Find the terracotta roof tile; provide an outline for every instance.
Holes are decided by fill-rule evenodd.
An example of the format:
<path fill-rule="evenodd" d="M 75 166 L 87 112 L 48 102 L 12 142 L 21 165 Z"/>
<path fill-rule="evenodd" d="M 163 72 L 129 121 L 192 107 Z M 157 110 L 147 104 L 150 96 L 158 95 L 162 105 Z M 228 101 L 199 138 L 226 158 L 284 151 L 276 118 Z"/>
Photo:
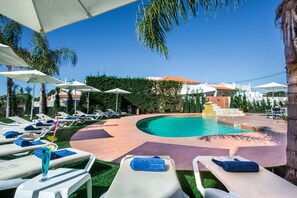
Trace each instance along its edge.
<path fill-rule="evenodd" d="M 190 79 L 179 77 L 172 76 L 168 76 L 166 77 L 160 79 L 160 80 L 175 81 L 176 81 L 189 84 L 200 84 L 200 82 Z"/>
<path fill-rule="evenodd" d="M 235 90 L 235 89 L 227 87 L 221 86 L 211 86 L 218 90 L 227 90 L 225 91 L 231 90 Z"/>

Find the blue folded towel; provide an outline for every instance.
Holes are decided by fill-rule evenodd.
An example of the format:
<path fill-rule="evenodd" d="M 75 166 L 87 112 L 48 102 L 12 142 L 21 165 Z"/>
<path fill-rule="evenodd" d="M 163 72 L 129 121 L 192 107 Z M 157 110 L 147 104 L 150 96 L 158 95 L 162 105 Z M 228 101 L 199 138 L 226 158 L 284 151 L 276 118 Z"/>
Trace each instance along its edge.
<path fill-rule="evenodd" d="M 30 141 L 29 144 L 30 146 L 37 145 L 46 144 L 40 140 L 35 140 L 37 141 Z"/>
<path fill-rule="evenodd" d="M 24 134 L 19 132 L 13 131 L 9 131 L 4 134 L 4 135 L 6 139 L 14 138 L 22 134 Z"/>
<path fill-rule="evenodd" d="M 71 116 L 67 116 L 66 119 L 71 120 L 75 120 L 76 118 Z"/>
<path fill-rule="evenodd" d="M 138 171 L 147 171 L 162 172 L 166 171 L 166 167 L 165 162 L 164 160 L 158 157 L 148 158 L 142 158 L 136 157 L 130 162 L 130 166 L 133 170 Z"/>
<path fill-rule="evenodd" d="M 66 149 L 62 149 L 64 150 L 60 150 L 51 152 L 51 155 L 50 160 L 52 160 L 60 158 L 71 155 L 76 154 L 77 153 L 70 151 Z M 34 155 L 39 158 L 42 158 L 42 148 L 39 148 L 34 151 Z"/>
<path fill-rule="evenodd" d="M 38 145 L 45 144 L 45 143 L 39 140 L 33 141 L 29 141 L 25 139 L 21 138 L 19 138 L 15 140 L 15 144 L 19 146 L 24 147 Z"/>
<path fill-rule="evenodd" d="M 223 161 L 223 162 L 218 160 L 212 159 L 213 162 L 217 164 L 217 165 L 222 167 L 225 171 L 230 172 L 258 172 L 259 170 L 259 166 L 256 162 L 250 161 L 240 161 L 237 159 L 236 159 L 233 161 Z"/>
<path fill-rule="evenodd" d="M 37 127 L 47 126 L 51 126 L 51 124 L 39 122 L 37 123 L 36 124 Z"/>
<path fill-rule="evenodd" d="M 19 138 L 15 140 L 15 144 L 19 146 L 24 147 L 29 146 L 30 142 L 29 141 L 22 138 Z"/>
<path fill-rule="evenodd" d="M 23 129 L 26 131 L 28 131 L 41 130 L 40 128 L 35 128 L 34 126 L 30 125 L 27 126 Z"/>
<path fill-rule="evenodd" d="M 46 123 L 54 123 L 56 121 L 52 120 L 47 120 Z"/>

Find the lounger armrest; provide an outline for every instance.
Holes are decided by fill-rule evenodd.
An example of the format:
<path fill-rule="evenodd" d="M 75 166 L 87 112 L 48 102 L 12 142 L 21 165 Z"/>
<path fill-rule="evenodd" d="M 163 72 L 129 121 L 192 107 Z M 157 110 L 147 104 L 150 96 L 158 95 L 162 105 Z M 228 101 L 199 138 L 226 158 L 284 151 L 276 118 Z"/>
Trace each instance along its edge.
<path fill-rule="evenodd" d="M 205 193 L 205 190 L 202 184 L 202 183 L 199 170 L 198 166 L 199 160 L 199 156 L 195 157 L 197 158 L 194 158 L 192 162 L 194 174 L 195 178 L 196 184 L 197 189 L 199 190 L 203 197 L 204 197 Z"/>
<path fill-rule="evenodd" d="M 96 159 L 95 155 L 91 154 L 90 158 L 85 168 L 84 169 L 88 172 L 89 172 Z"/>

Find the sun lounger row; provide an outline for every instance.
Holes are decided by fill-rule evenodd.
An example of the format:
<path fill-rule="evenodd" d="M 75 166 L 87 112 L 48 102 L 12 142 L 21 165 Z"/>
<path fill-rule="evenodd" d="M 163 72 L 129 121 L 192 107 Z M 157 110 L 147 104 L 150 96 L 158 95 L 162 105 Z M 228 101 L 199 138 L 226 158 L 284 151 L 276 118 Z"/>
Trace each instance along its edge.
<path fill-rule="evenodd" d="M 238 156 L 234 157 L 197 156 L 193 161 L 193 166 L 197 187 L 203 197 L 230 197 L 234 198 L 239 197 L 295 197 L 297 193 L 297 187 L 267 170 L 259 166 L 247 166 L 256 164 Z M 168 156 L 136 156 L 128 155 L 121 160 L 120 168 L 107 192 L 101 196 L 101 198 L 116 197 L 133 197 L 172 197 L 183 198 L 188 197 L 182 190 L 176 174 L 174 161 Z M 39 176 L 21 185 L 24 181 L 22 178 L 41 172 L 41 166 L 40 159 L 34 155 L 25 157 L 16 159 L 0 163 L 0 189 L 13 188 L 19 186 L 16 192 L 16 197 L 25 197 L 21 192 L 34 191 L 32 184 L 37 179 L 41 177 Z M 68 169 L 63 169 L 50 172 L 53 174 L 64 172 L 54 178 L 59 181 L 57 177 L 65 178 L 66 172 L 76 172 L 80 175 L 71 174 L 75 178 L 82 174 L 87 177 L 82 181 L 82 177 L 79 177 L 80 185 L 88 181 L 88 185 L 92 185 L 88 173 L 95 159 L 94 155 L 77 149 L 67 148 L 67 150 L 76 154 L 56 159 L 50 162 L 50 167 L 56 167 L 76 161 L 86 159 L 90 159 L 84 171 L 79 171 Z M 230 192 L 226 192 L 216 189 L 205 189 L 202 184 L 198 166 L 199 162 L 211 171 L 226 187 Z M 42 188 L 47 192 L 56 189 L 61 189 L 61 185 L 68 190 L 72 189 L 68 185 L 74 185 L 73 181 L 71 182 L 62 180 L 51 184 L 50 188 Z M 44 185 L 38 183 L 39 188 Z M 246 167 L 242 167 L 244 163 Z M 39 190 L 39 194 L 43 190 Z"/>

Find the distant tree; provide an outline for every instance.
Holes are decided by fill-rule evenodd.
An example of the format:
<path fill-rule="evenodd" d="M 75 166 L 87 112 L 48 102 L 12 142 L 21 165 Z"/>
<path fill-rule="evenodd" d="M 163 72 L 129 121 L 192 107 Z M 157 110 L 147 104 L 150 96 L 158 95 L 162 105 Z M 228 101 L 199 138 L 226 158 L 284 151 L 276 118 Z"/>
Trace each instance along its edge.
<path fill-rule="evenodd" d="M 59 96 L 60 92 L 60 88 L 57 87 L 55 90 L 55 94 L 56 93 L 54 102 L 53 111 L 54 115 L 58 114 L 56 113 L 59 112 L 61 110 L 60 99 L 60 94 Z"/>
<path fill-rule="evenodd" d="M 16 22 L 5 17 L 1 15 L 0 16 L 0 43 L 10 46 L 16 54 L 17 54 L 25 60 L 25 61 L 30 62 L 30 53 L 25 49 L 21 47 L 20 47 L 23 30 L 22 26 Z M 11 78 L 7 78 L 7 97 L 6 101 L 7 105 L 6 112 L 6 117 L 10 117 L 12 112 L 11 106 L 12 102 L 13 80 Z M 6 65 L 7 69 L 7 71 L 12 71 L 13 67 L 13 65 Z"/>
<path fill-rule="evenodd" d="M 68 94 L 67 105 L 67 113 L 71 115 L 74 114 L 74 102 L 70 89 L 67 94 Z"/>
<path fill-rule="evenodd" d="M 55 94 L 56 94 L 56 89 L 54 89 L 50 90 L 47 94 L 47 96 L 51 96 Z"/>
<path fill-rule="evenodd" d="M 25 97 L 24 113 L 27 115 L 29 115 L 31 110 L 32 102 L 32 97 L 31 93 L 32 89 L 33 88 L 27 87 L 25 89 L 26 92 Z"/>
<path fill-rule="evenodd" d="M 69 63 L 74 66 L 77 62 L 77 56 L 75 51 L 71 49 L 66 47 L 62 47 L 55 49 L 51 49 L 48 41 L 45 35 L 40 34 L 35 32 L 33 35 L 32 40 L 32 48 L 33 46 L 32 55 L 32 64 L 31 62 L 32 67 L 36 69 L 49 75 L 59 75 L 59 68 L 61 65 Z M 39 112 L 41 113 L 45 113 L 46 109 L 46 93 L 45 84 L 43 83 L 41 84 L 40 105 Z"/>
<path fill-rule="evenodd" d="M 12 96 L 11 100 L 12 99 L 11 101 L 12 115 L 17 115 L 18 111 L 17 113 L 18 102 L 18 98 L 17 95 L 19 92 L 19 85 L 15 84 L 13 84 Z"/>

